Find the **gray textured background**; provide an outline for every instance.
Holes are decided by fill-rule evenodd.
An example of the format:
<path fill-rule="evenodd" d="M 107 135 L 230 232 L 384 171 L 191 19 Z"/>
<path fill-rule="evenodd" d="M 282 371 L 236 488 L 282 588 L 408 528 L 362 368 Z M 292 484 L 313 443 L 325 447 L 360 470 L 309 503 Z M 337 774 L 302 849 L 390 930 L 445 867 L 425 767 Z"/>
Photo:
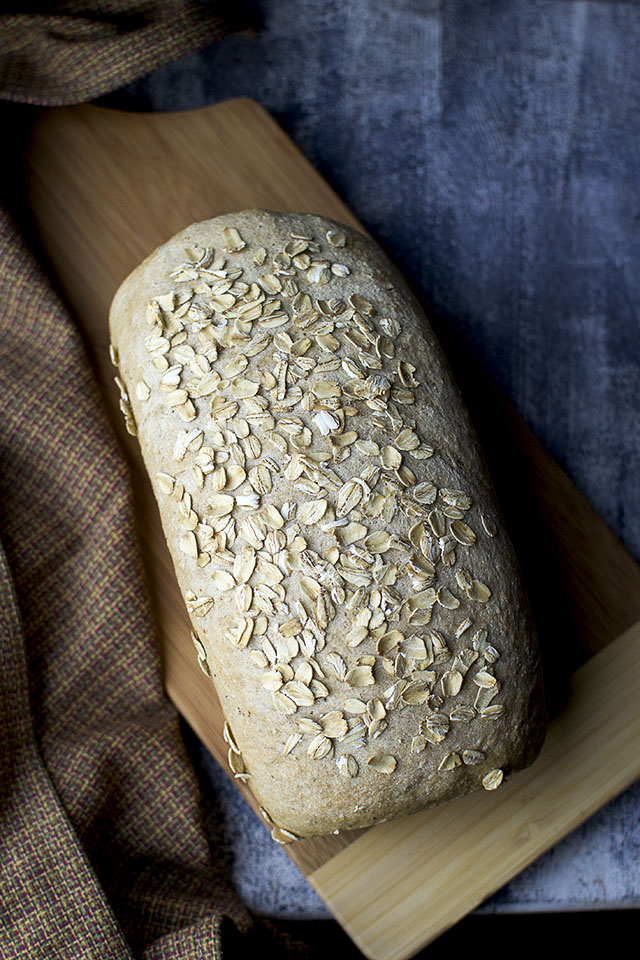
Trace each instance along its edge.
<path fill-rule="evenodd" d="M 236 5 L 256 23 L 255 34 L 230 37 L 103 100 L 110 105 L 132 109 L 190 109 L 235 96 L 252 96 L 266 107 L 373 234 L 439 316 L 441 327 L 467 346 L 629 550 L 640 560 L 640 269 L 640 4 L 573 0 L 315 0 L 270 0 Z M 541 909 L 630 904 L 639 902 L 640 785 L 634 787 L 491 900 L 486 909 Z M 324 909 L 202 750 L 202 771 L 220 806 L 223 834 L 234 858 L 234 876 L 242 894 L 260 911 L 275 915 L 320 916 Z"/>

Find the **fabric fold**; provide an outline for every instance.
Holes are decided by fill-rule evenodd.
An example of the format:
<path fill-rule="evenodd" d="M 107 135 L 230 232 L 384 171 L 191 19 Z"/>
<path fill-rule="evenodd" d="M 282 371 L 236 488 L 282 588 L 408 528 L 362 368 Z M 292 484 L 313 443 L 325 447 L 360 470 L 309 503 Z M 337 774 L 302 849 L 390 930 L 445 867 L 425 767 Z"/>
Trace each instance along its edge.
<path fill-rule="evenodd" d="M 0 15 L 0 29 L 2 33 L 2 52 L 0 56 L 0 99 L 39 105 L 61 105 L 93 99 L 141 77 L 155 68 L 201 48 L 242 25 L 241 21 L 230 19 L 227 4 L 224 18 L 216 15 L 217 4 L 206 5 L 196 0 L 96 0 L 90 2 L 72 0 L 65 3 L 25 5 L 36 8 L 30 11 Z"/>
<path fill-rule="evenodd" d="M 125 463 L 112 434 L 78 330 L 6 211 L 0 211 L 0 634 L 2 668 L 0 710 L 0 953 L 4 960 L 66 960 L 70 958 L 176 960 L 221 957 L 225 928 L 246 934 L 254 922 L 232 888 L 222 860 L 211 851 L 201 818 L 198 786 L 180 734 L 177 714 L 163 693 L 153 626 L 135 533 L 131 493 Z M 1 17 L 0 97 L 32 103 L 78 102 L 110 90 L 220 36 L 232 27 L 198 2 L 62 3 L 40 11 Z"/>

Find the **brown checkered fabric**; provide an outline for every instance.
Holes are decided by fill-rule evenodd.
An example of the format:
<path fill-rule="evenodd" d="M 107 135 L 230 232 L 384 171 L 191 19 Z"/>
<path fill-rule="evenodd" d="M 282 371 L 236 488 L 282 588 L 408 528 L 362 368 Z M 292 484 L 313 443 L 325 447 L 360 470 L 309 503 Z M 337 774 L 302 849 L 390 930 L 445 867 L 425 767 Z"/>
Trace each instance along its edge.
<path fill-rule="evenodd" d="M 216 15 L 216 3 L 203 4 L 197 0 L 68 0 L 64 2 L 38 3 L 31 0 L 11 5 L 22 12 L 2 15 L 4 4 L 0 4 L 0 28 L 3 34 L 0 49 L 0 99 L 42 105 L 60 105 L 85 101 L 106 93 L 202 46 L 240 25 L 229 21 L 228 13 L 232 5 L 226 3 L 224 20 Z"/>
<path fill-rule="evenodd" d="M 196 960 L 221 956 L 226 943 L 253 943 L 256 926 L 219 871 L 201 824 L 197 786 L 179 734 L 177 715 L 162 693 L 156 649 L 135 539 L 130 492 L 124 463 L 109 429 L 77 329 L 4 212 L 0 217 L 0 770 L 0 957 L 57 960 L 143 957 L 147 960 Z M 223 27 L 197 4 L 97 2 L 80 18 L 77 4 L 53 5 L 67 15 L 5 17 L 0 30 L 4 96 L 36 103 L 75 100 L 107 90 L 219 35 Z"/>

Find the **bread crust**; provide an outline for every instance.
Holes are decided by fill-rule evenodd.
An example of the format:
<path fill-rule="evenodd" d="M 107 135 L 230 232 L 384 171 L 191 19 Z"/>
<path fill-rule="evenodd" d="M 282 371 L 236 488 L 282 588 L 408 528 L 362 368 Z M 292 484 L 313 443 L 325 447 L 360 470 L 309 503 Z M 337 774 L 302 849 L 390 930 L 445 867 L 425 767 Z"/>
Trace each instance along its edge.
<path fill-rule="evenodd" d="M 404 816 L 481 787 L 494 788 L 504 776 L 533 762 L 545 736 L 545 716 L 538 645 L 519 570 L 473 429 L 434 334 L 406 283 L 374 243 L 348 227 L 315 215 L 248 210 L 192 225 L 153 252 L 123 283 L 112 302 L 110 321 L 113 355 L 118 364 L 123 412 L 138 435 L 178 580 L 192 620 L 200 661 L 213 679 L 228 723 L 231 760 L 283 837 L 325 834 Z"/>

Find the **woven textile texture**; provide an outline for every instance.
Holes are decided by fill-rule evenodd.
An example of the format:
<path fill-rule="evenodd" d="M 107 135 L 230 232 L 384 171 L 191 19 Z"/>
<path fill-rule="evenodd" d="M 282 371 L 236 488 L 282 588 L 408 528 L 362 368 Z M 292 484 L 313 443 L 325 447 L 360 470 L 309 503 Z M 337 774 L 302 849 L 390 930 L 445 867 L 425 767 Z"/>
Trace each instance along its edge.
<path fill-rule="evenodd" d="M 77 330 L 5 212 L 0 215 L 0 630 L 0 957 L 4 960 L 144 958 L 150 960 L 194 960 L 221 956 L 226 944 L 242 942 L 244 949 L 262 934 L 228 884 L 202 828 L 197 785 L 180 736 L 177 716 L 163 694 L 151 620 L 137 551 L 126 470 L 107 424 Z M 1 83 L 4 97 L 35 102 L 77 101 L 134 77 L 220 35 L 225 27 L 196 4 L 96 2 L 81 12 L 78 4 L 53 5 L 60 14 L 4 17 L 0 31 L 3 56 Z M 299 951 L 279 938 L 280 955 Z"/>
<path fill-rule="evenodd" d="M 0 99 L 40 105 L 60 105 L 92 99 L 140 77 L 160 66 L 197 49 L 239 25 L 214 15 L 217 4 L 207 6 L 195 0 L 70 0 L 66 2 L 41 3 L 28 1 L 15 5 L 22 12 L 3 15 L 0 7 L 2 42 L 0 49 Z"/>

